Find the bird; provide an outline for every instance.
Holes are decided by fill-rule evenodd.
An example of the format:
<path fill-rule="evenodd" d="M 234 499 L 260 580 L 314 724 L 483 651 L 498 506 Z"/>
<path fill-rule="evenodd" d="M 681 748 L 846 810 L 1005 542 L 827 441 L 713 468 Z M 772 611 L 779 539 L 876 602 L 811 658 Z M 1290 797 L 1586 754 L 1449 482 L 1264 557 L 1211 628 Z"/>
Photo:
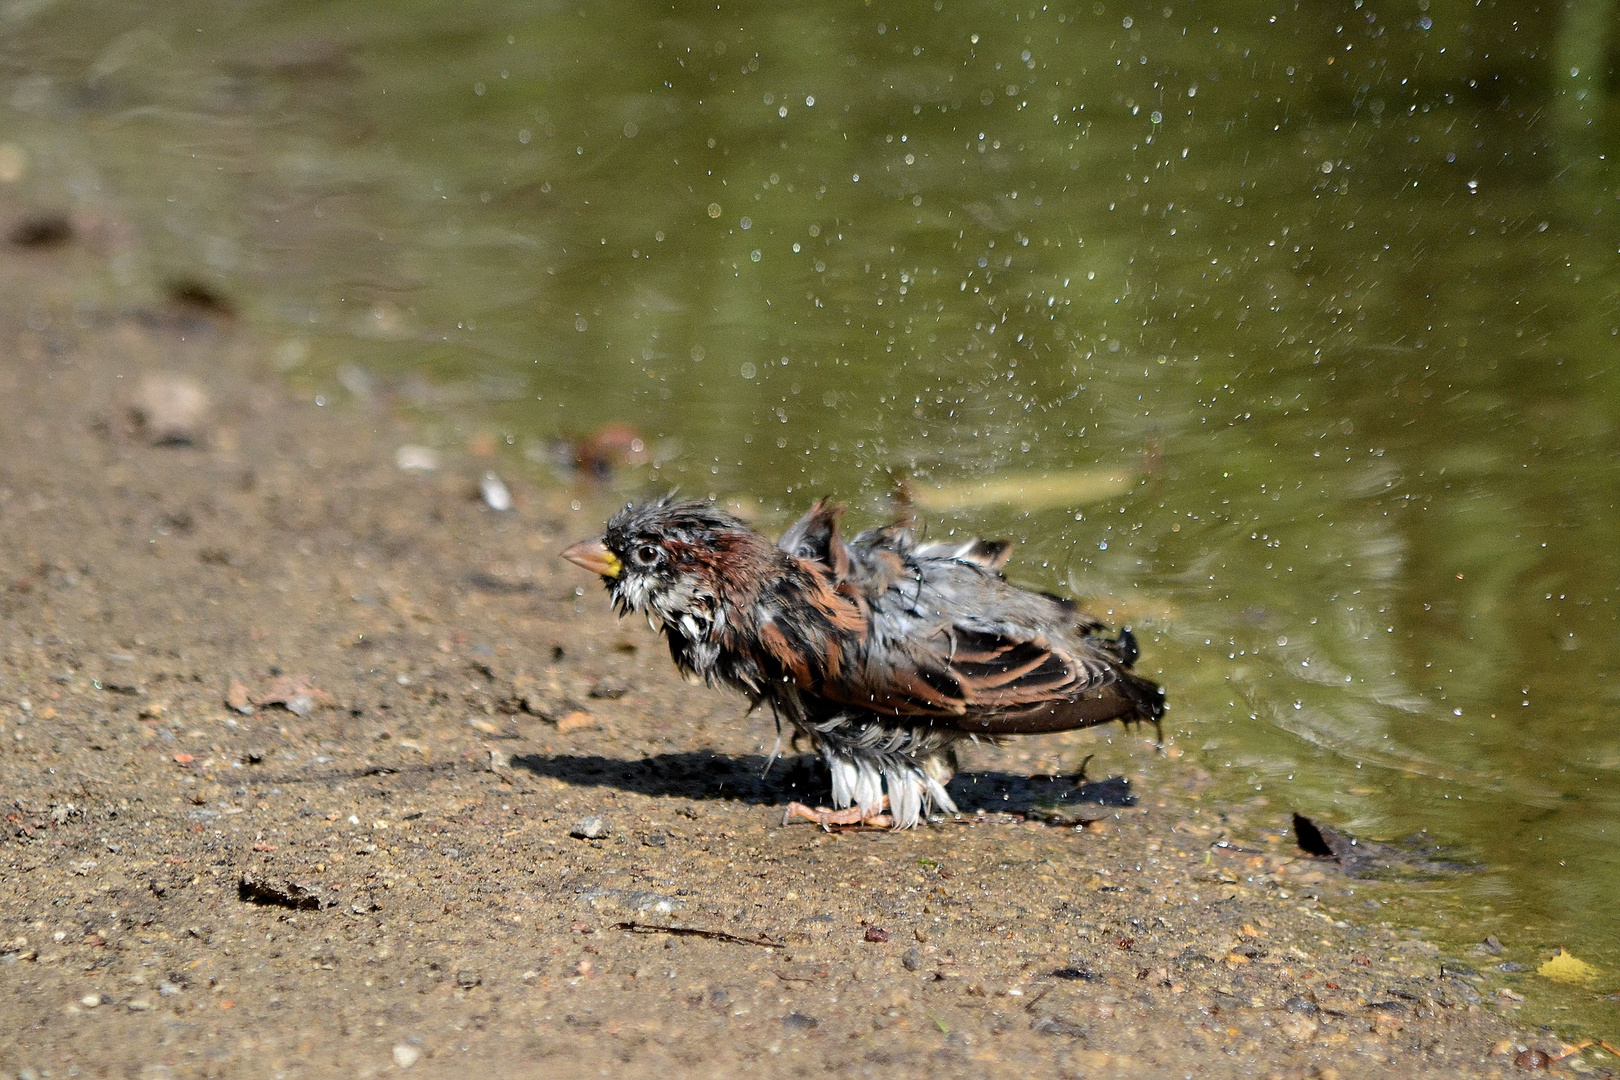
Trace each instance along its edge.
<path fill-rule="evenodd" d="M 802 816 L 827 829 L 837 826 L 912 828 L 933 812 L 960 813 L 945 787 L 956 772 L 956 744 L 971 739 L 995 742 L 1009 735 L 1066 731 L 1115 721 L 1159 723 L 1166 706 L 1161 686 L 1132 672 L 1140 648 L 1128 627 L 1113 634 L 1072 600 L 1015 586 L 1002 574 L 1013 545 L 974 538 L 919 543 L 915 521 L 909 516 L 845 540 L 839 526 L 846 508 L 822 498 L 775 542 L 707 501 L 681 501 L 671 493 L 615 512 L 601 535 L 569 546 L 560 557 L 600 576 L 619 615 L 641 614 L 665 637 L 676 669 L 691 680 L 741 691 L 753 709 L 765 705 L 815 750 L 830 772 L 834 810 L 791 803 L 783 824 Z"/>

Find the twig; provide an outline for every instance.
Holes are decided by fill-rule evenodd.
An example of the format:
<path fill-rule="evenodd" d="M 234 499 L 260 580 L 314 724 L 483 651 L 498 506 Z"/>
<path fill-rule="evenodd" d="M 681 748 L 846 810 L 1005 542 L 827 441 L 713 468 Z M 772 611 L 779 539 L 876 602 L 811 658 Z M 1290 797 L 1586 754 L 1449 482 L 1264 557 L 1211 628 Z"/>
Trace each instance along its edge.
<path fill-rule="evenodd" d="M 689 927 L 652 925 L 632 921 L 616 923 L 616 927 L 621 930 L 633 933 L 664 933 L 676 936 L 688 936 L 775 949 L 784 947 L 784 943 L 773 941 L 763 937 L 757 938 L 743 937 L 722 931 Z"/>

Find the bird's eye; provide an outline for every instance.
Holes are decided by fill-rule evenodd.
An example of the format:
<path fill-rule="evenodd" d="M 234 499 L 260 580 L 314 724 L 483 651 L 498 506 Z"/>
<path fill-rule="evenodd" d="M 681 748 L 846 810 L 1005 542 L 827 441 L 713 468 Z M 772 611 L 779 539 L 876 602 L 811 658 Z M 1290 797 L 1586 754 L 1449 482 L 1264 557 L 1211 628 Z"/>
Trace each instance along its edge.
<path fill-rule="evenodd" d="M 635 563 L 640 566 L 649 567 L 657 563 L 659 558 L 658 549 L 652 545 L 644 544 L 635 549 L 632 556 Z"/>

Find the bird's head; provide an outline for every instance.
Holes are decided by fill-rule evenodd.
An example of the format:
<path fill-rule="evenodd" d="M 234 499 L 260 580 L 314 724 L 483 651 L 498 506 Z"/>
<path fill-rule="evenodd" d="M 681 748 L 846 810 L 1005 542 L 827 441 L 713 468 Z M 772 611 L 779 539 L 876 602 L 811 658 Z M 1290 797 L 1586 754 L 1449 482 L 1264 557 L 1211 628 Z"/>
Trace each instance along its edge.
<path fill-rule="evenodd" d="M 705 502 L 677 502 L 668 496 L 647 504 L 626 506 L 611 518 L 602 536 L 575 544 L 561 553 L 563 558 L 602 577 L 620 614 L 639 611 L 692 638 L 703 636 L 715 620 L 724 598 L 737 590 L 739 573 L 748 571 L 755 560 L 747 557 L 754 547 L 771 546 L 739 520 Z"/>

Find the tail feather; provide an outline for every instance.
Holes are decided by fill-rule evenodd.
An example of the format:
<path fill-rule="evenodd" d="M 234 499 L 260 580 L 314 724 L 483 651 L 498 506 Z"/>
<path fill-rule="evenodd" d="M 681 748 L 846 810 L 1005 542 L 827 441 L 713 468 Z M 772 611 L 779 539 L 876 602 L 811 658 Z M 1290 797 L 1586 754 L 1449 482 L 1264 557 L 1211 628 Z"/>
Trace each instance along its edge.
<path fill-rule="evenodd" d="M 992 713 L 979 713 L 943 718 L 935 722 L 966 732 L 991 735 L 1034 734 L 1070 730 L 1103 724 L 1116 720 L 1128 723 L 1145 722 L 1158 724 L 1165 710 L 1164 691 L 1155 682 L 1122 670 L 1116 670 L 1114 678 L 1106 684 L 1073 698 L 1044 702 L 1025 708 Z"/>

